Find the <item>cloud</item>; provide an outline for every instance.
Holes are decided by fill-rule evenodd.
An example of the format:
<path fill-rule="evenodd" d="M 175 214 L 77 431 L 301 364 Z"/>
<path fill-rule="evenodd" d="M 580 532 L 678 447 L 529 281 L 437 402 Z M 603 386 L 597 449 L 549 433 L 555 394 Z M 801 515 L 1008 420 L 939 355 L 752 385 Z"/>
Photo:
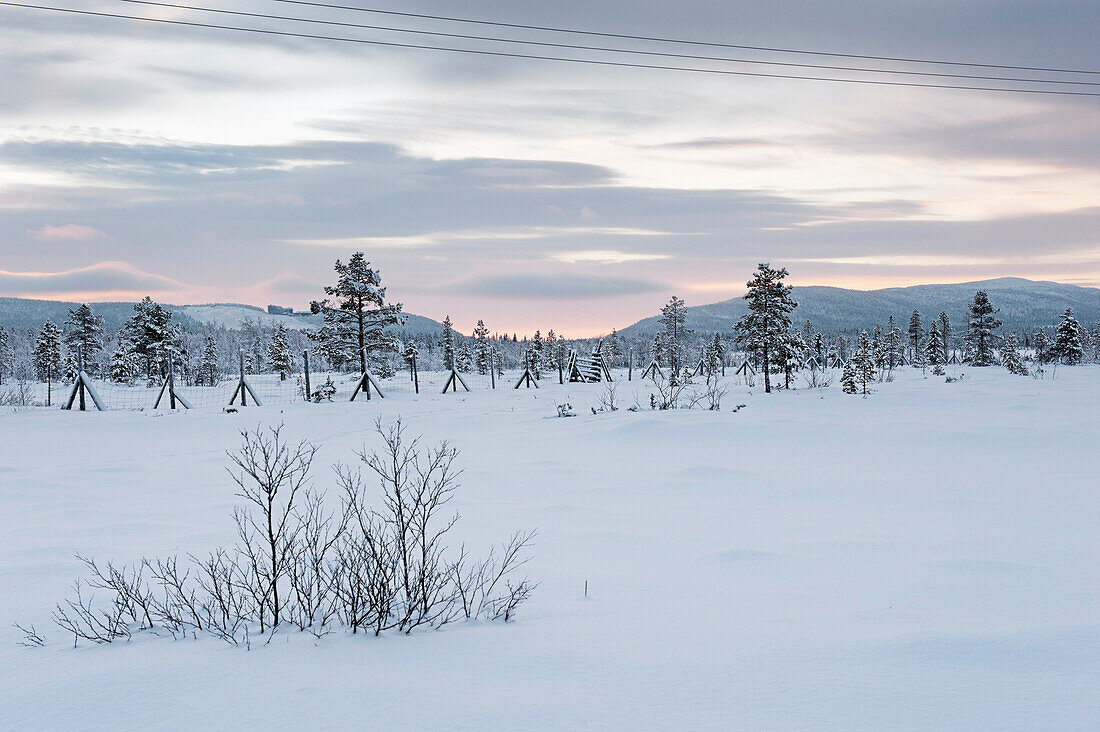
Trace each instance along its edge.
<path fill-rule="evenodd" d="M 566 251 L 549 254 L 548 260 L 573 264 L 578 263 L 615 264 L 628 262 L 651 261 L 669 259 L 672 255 L 664 254 L 632 253 L 613 250 L 584 250 L 580 251 Z"/>
<path fill-rule="evenodd" d="M 547 299 L 598 298 L 665 292 L 670 288 L 667 284 L 648 279 L 583 275 L 562 273 L 558 274 L 509 274 L 477 276 L 460 281 L 444 289 L 450 293 L 481 297 L 526 299 L 531 298 Z"/>
<path fill-rule="evenodd" d="M 114 261 L 58 272 L 13 272 L 0 270 L 0 295 L 15 297 L 46 297 L 80 299 L 97 299 L 149 294 L 183 293 L 195 289 L 185 284 L 164 276 L 143 272 L 129 263 Z"/>
<path fill-rule="evenodd" d="M 36 239 L 47 242 L 68 241 L 86 241 L 101 238 L 110 238 L 103 232 L 93 227 L 74 224 L 67 224 L 59 226 L 47 225 L 39 229 L 28 232 Z"/>

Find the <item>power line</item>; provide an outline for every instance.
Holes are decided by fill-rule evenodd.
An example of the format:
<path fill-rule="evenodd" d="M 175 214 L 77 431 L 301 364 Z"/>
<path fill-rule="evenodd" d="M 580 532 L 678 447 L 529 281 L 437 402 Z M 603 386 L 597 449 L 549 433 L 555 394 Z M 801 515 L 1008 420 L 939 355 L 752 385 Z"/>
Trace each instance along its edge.
<path fill-rule="evenodd" d="M 1100 97 L 1100 92 L 1088 92 L 1046 89 L 1030 89 L 942 84 L 863 79 L 854 79 L 677 66 L 594 59 L 589 59 L 466 48 L 459 48 L 306 33 L 147 17 L 13 2 L 0 0 L 0 6 L 5 6 L 87 16 L 113 18 L 168 25 L 223 30 L 272 36 L 340 42 L 384 47 L 429 50 L 492 57 L 544 60 L 585 65 L 672 71 L 727 76 L 770 78 L 884 86 L 1002 92 L 1009 93 L 1091 97 Z"/>
<path fill-rule="evenodd" d="M 395 16 L 519 29 L 623 39 L 748 50 L 870 60 L 990 68 L 1011 70 L 1082 74 L 1100 74 L 1100 70 L 1092 70 L 969 62 L 819 51 L 812 50 L 727 43 L 587 30 L 495 21 L 352 6 L 303 0 L 273 0 L 281 3 Z"/>
<path fill-rule="evenodd" d="M 451 38 L 554 48 L 682 59 L 697 61 L 708 61 L 863 73 L 944 78 L 1085 86 L 1100 87 L 1100 81 L 1075 81 L 1050 79 L 951 73 L 927 71 L 902 70 L 763 60 L 619 48 L 507 38 L 367 24 L 240 11 L 149 0 L 118 0 L 126 3 L 261 19 L 283 21 Z"/>

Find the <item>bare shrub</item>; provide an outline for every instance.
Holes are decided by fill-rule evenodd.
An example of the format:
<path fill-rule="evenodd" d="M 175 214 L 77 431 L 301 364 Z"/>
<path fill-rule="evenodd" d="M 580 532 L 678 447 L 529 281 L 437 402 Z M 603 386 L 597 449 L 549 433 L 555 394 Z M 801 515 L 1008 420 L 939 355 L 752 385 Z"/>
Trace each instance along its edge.
<path fill-rule="evenodd" d="M 36 398 L 32 383 L 24 379 L 18 379 L 14 384 L 6 388 L 0 389 L 0 406 L 17 407 L 25 407 L 42 406 L 42 402 Z"/>
<path fill-rule="evenodd" d="M 409 438 L 401 421 L 387 426 L 378 421 L 375 427 L 383 442 L 381 451 L 357 453 L 364 468 L 335 467 L 342 498 L 337 510 L 327 508 L 323 495 L 309 487 L 309 473 L 317 448 L 306 442 L 288 443 L 277 428 L 243 434 L 243 447 L 230 455 L 234 467 L 230 472 L 246 505 L 233 512 L 239 542 L 230 550 L 220 548 L 205 557 L 145 559 L 133 566 L 100 565 L 81 556 L 89 577 L 74 584 L 75 597 L 56 606 L 53 621 L 77 641 L 108 643 L 151 629 L 162 629 L 175 638 L 208 634 L 235 645 L 250 647 L 253 631 L 271 634 L 288 624 L 321 637 L 336 624 L 377 634 L 393 629 L 407 634 L 420 627 L 439 628 L 455 620 L 479 618 L 509 622 L 535 587 L 527 578 L 512 579 L 526 560 L 534 533 L 519 533 L 481 560 L 470 559 L 464 546 L 453 550 L 446 539 L 459 517 L 446 509 L 458 485 L 457 450 L 445 442 L 432 447 L 421 446 L 419 437 Z M 372 504 L 364 474 L 376 478 L 381 500 Z M 100 602 L 84 588 L 102 591 Z M 24 631 L 31 645 L 38 633 Z"/>
<path fill-rule="evenodd" d="M 802 373 L 802 379 L 806 389 L 828 388 L 833 382 L 833 374 L 824 369 L 812 368 Z"/>

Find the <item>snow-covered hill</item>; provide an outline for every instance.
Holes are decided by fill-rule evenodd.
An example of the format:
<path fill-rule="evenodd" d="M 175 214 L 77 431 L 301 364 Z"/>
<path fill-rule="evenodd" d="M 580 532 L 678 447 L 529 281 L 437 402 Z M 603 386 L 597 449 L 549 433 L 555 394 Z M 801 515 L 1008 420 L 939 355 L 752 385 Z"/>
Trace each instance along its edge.
<path fill-rule="evenodd" d="M 1066 307 L 1072 307 L 1079 321 L 1090 326 L 1100 319 L 1100 289 L 1017 278 L 1001 278 L 957 284 L 937 284 L 866 291 L 820 286 L 794 287 L 793 296 L 798 305 L 792 316 L 797 325 L 808 319 L 819 330 L 826 332 L 870 328 L 884 323 L 891 314 L 904 330 L 914 309 L 921 312 L 926 320 L 946 311 L 959 333 L 965 328 L 967 307 L 978 289 L 986 291 L 1008 331 L 1028 330 L 1055 325 Z M 688 308 L 686 326 L 698 332 L 726 332 L 746 312 L 744 299 L 738 298 Z M 656 316 L 642 320 L 620 331 L 625 336 L 652 333 L 658 328 Z"/>

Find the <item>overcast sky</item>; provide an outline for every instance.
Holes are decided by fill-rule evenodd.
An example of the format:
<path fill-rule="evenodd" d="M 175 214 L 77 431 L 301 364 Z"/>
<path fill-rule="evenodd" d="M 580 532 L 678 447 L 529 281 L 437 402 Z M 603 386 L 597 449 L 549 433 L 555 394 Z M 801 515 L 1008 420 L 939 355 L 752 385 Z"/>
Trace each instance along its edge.
<path fill-rule="evenodd" d="M 1100 284 L 1100 99 L 867 86 L 597 67 L 261 36 L 0 8 L 0 295 L 82 300 L 132 299 L 147 294 L 172 303 L 224 301 L 305 306 L 330 278 L 333 261 L 363 249 L 405 310 L 439 318 L 448 313 L 465 332 L 482 316 L 491 330 L 527 332 L 552 327 L 573 336 L 601 332 L 653 313 L 674 292 L 693 305 L 737 296 L 758 260 L 789 267 L 792 282 L 866 288 L 1011 275 L 1091 285 Z M 1100 6 L 1095 1 L 843 0 L 678 1 L 674 2 L 478 0 L 347 0 L 345 4 L 746 44 L 1010 64 L 1100 69 Z M 522 37 L 519 32 L 297 7 L 264 0 L 192 0 L 191 4 L 366 23 Z M 217 17 L 108 0 L 56 0 L 56 6 L 215 22 Z M 318 32 L 410 42 L 409 36 L 322 27 Z M 747 51 L 671 49 L 749 57 Z M 221 20 L 276 29 L 272 21 Z"/>

